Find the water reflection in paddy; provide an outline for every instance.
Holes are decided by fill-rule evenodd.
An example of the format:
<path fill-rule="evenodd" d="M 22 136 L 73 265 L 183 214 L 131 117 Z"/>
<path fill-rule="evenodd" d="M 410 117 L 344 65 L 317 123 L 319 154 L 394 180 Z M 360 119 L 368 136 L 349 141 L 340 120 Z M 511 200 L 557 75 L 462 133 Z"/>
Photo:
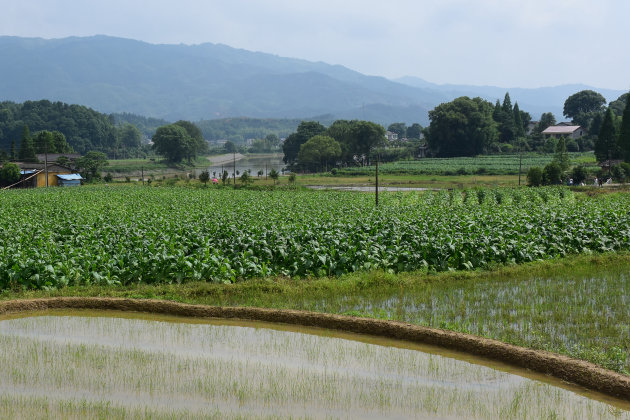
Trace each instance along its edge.
<path fill-rule="evenodd" d="M 105 317 L 98 313 L 73 312 L 71 316 L 57 312 L 48 315 L 0 320 L 0 417 L 4 418 L 20 412 L 22 417 L 48 415 L 63 417 L 84 416 L 175 418 L 228 418 L 242 416 L 249 418 L 285 417 L 340 418 L 630 418 L 624 406 L 615 407 L 549 384 L 464 361 L 403 347 L 399 343 L 380 340 L 379 344 L 343 339 L 324 330 L 306 330 L 261 328 L 262 323 L 184 322 L 180 319 L 160 317 L 150 319 Z"/>

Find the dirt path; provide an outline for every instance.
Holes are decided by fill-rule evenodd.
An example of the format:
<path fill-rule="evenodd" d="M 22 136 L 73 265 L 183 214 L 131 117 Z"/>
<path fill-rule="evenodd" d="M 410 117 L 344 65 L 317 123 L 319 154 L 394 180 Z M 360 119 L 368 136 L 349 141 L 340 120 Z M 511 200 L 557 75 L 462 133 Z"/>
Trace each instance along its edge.
<path fill-rule="evenodd" d="M 533 350 L 471 335 L 436 329 L 398 322 L 302 311 L 239 307 L 217 307 L 201 305 L 192 305 L 166 301 L 105 298 L 92 298 L 73 297 L 7 301 L 0 303 L 0 315 L 19 312 L 52 309 L 89 309 L 130 311 L 193 317 L 238 319 L 282 323 L 366 334 L 440 346 L 508 363 L 562 379 L 606 394 L 630 401 L 630 376 L 619 374 L 602 368 L 591 363 L 544 351 Z"/>

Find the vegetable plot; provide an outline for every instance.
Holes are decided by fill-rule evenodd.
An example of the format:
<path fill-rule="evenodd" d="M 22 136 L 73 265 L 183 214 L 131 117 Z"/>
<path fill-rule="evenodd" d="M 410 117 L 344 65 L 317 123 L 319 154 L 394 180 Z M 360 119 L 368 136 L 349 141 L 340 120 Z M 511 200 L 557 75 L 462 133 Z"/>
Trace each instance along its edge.
<path fill-rule="evenodd" d="M 569 254 L 630 249 L 630 196 L 622 195 L 577 200 L 569 190 L 561 188 L 535 189 L 495 189 L 426 193 L 390 193 L 381 195 L 381 205 L 375 210 L 372 194 L 320 191 L 282 191 L 264 192 L 243 190 L 131 188 L 96 187 L 71 190 L 53 189 L 3 192 L 0 202 L 0 288 L 49 288 L 83 284 L 116 284 L 195 281 L 234 282 L 240 279 L 268 276 L 330 276 L 362 270 L 381 269 L 394 271 L 472 269 L 498 263 L 519 263 Z"/>

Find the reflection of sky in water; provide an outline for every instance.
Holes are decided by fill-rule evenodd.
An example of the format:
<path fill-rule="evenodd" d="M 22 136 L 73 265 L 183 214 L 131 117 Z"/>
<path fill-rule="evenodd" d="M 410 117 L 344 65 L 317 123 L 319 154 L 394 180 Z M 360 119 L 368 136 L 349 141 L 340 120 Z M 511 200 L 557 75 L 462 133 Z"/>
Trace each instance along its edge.
<path fill-rule="evenodd" d="M 273 169 L 282 174 L 282 169 L 286 167 L 286 164 L 282 161 L 283 155 L 278 153 L 278 155 L 259 157 L 245 157 L 235 162 L 237 172 L 242 173 L 246 170 L 251 170 L 251 175 L 256 177 L 259 170 L 270 172 Z M 219 177 L 222 169 L 227 171 L 231 175 L 234 170 L 234 165 L 233 161 L 229 161 L 222 164 L 209 166 L 208 168 L 200 168 L 196 169 L 196 174 L 197 176 L 203 171 L 207 169 L 212 177 L 215 171 L 218 178 Z"/>
<path fill-rule="evenodd" d="M 45 395 L 53 399 L 77 398 L 92 401 L 106 400 L 119 405 L 132 406 L 145 405 L 170 410 L 203 410 L 211 407 L 229 412 L 242 410 L 245 406 L 259 414 L 273 413 L 268 404 L 257 404 L 269 397 L 269 388 L 278 387 L 287 395 L 273 397 L 280 413 L 316 413 L 342 417 L 350 413 L 376 418 L 380 409 L 406 417 L 418 410 L 418 401 L 408 400 L 403 393 L 410 392 L 421 400 L 438 392 L 450 406 L 440 407 L 444 414 L 459 412 L 456 405 L 474 398 L 477 405 L 507 404 L 513 397 L 540 399 L 547 393 L 554 395 L 543 404 L 556 404 L 561 412 L 574 410 L 574 404 L 598 404 L 567 391 L 483 366 L 415 350 L 371 344 L 332 337 L 260 328 L 219 325 L 174 323 L 115 318 L 42 316 L 0 321 L 0 395 L 27 396 Z M 21 359 L 23 377 L 32 377 L 33 383 L 16 380 L 10 365 Z M 196 392 L 195 383 L 218 383 L 218 391 Z M 370 408 L 360 399 L 375 392 L 383 401 Z M 248 390 L 244 400 L 234 405 L 240 383 Z M 138 381 L 151 384 L 151 389 L 137 388 Z M 93 363 L 101 368 L 91 373 Z M 493 414 L 496 407 L 483 408 Z"/>

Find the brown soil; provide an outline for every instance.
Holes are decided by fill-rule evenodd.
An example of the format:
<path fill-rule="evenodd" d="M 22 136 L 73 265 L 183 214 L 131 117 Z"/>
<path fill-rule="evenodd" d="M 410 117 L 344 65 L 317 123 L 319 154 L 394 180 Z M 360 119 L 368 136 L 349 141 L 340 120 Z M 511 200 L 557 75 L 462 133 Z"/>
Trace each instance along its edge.
<path fill-rule="evenodd" d="M 240 307 L 219 307 L 184 304 L 166 301 L 105 298 L 70 298 L 41 299 L 8 301 L 0 303 L 0 315 L 19 312 L 53 309 L 77 309 L 112 310 L 142 312 L 190 317 L 236 319 L 271 322 L 324 328 L 429 344 L 460 351 L 500 361 L 541 373 L 546 374 L 613 396 L 630 401 L 630 377 L 604 369 L 591 363 L 544 351 L 533 350 L 471 335 L 436 329 L 399 322 L 301 311 Z"/>

